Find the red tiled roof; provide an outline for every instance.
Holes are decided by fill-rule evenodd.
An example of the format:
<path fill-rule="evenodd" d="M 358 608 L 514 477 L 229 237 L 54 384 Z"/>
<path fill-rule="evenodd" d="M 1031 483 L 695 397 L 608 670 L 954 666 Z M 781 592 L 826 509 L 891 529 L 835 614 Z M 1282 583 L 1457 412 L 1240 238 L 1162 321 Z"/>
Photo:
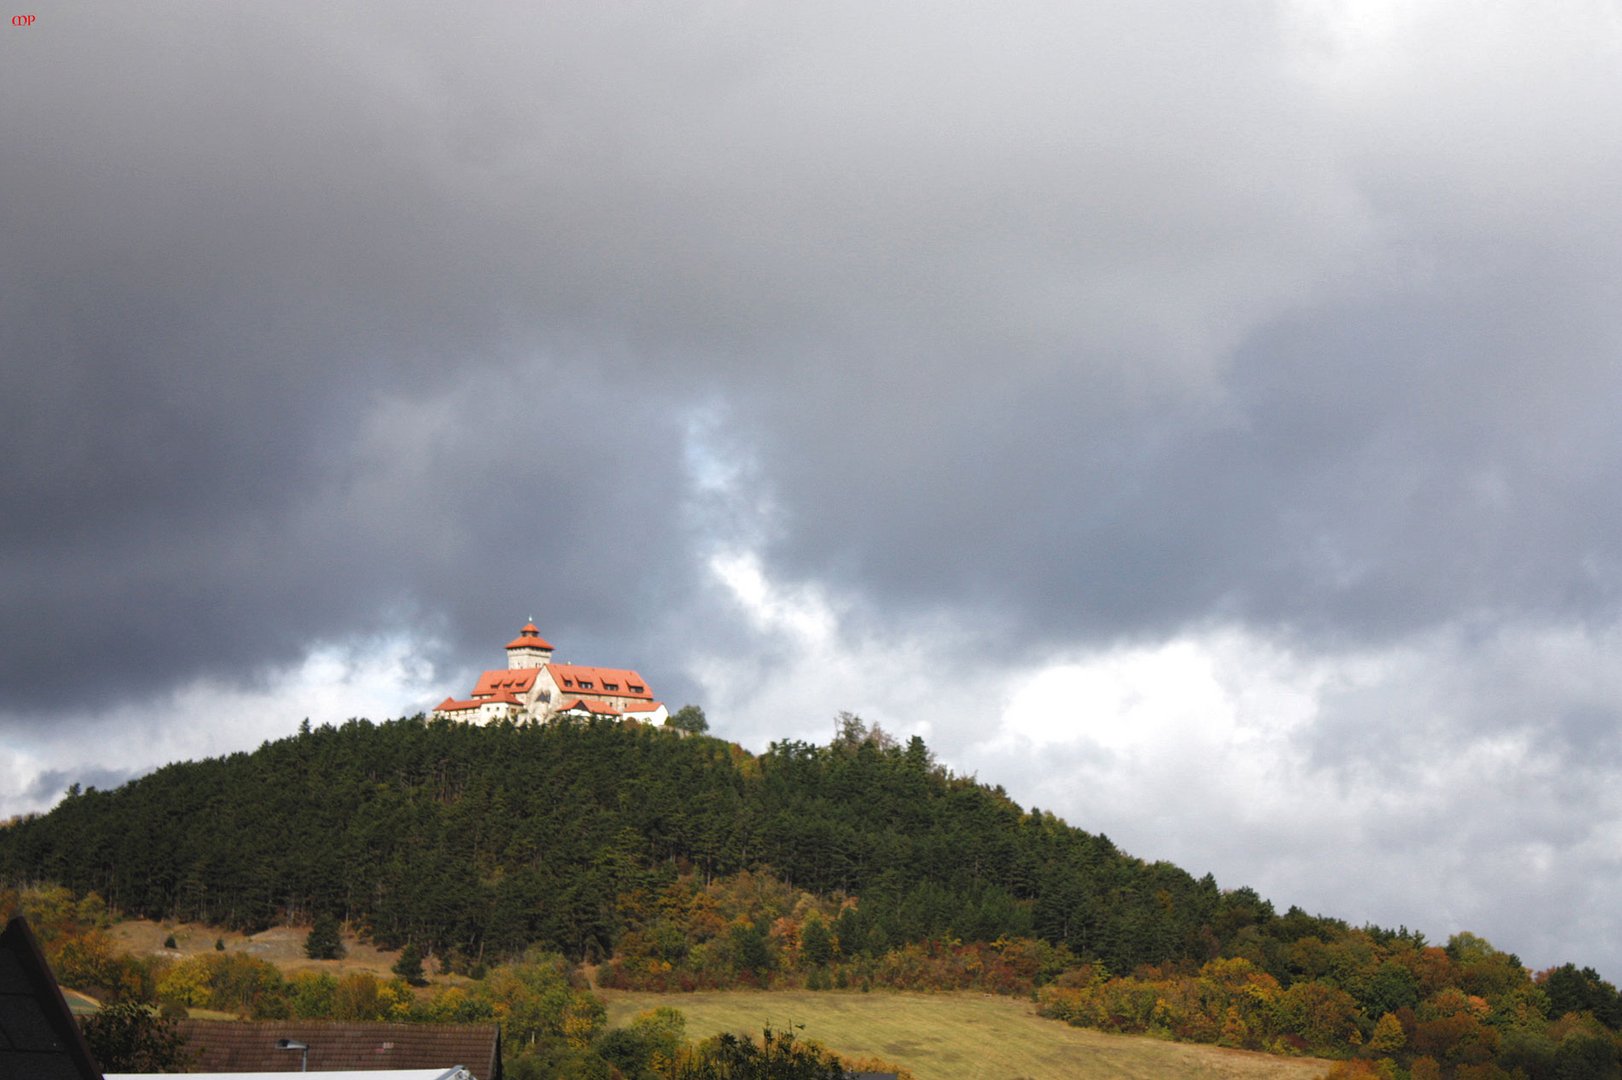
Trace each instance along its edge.
<path fill-rule="evenodd" d="M 538 667 L 525 669 L 502 669 L 485 671 L 481 674 L 471 696 L 479 696 L 506 693 L 512 694 L 526 693 L 532 688 L 540 670 Z"/>
<path fill-rule="evenodd" d="M 533 648 L 551 651 L 554 647 L 544 639 L 540 637 L 538 629 L 532 622 L 526 624 L 521 630 L 519 636 L 505 646 L 506 649 L 525 648 Z"/>
<path fill-rule="evenodd" d="M 620 715 L 621 711 L 613 706 L 601 701 L 593 699 L 575 698 L 567 702 L 560 711 L 566 712 L 579 709 L 595 715 L 613 716 Z"/>
<path fill-rule="evenodd" d="M 553 663 L 547 666 L 560 689 L 578 692 L 582 690 L 622 697 L 640 698 L 652 702 L 653 696 L 642 678 L 635 670 L 605 668 L 568 664 Z"/>
<path fill-rule="evenodd" d="M 175 1025 L 195 1058 L 193 1070 L 209 1072 L 298 1072 L 301 1053 L 276 1049 L 278 1039 L 290 1039 L 307 1044 L 310 1071 L 321 1071 L 449 1068 L 457 1064 L 467 1067 L 478 1080 L 501 1080 L 502 1072 L 497 1025 L 402 1024 L 301 1021 L 215 1021 L 179 1020 Z"/>
<path fill-rule="evenodd" d="M 433 711 L 442 712 L 476 710 L 485 704 L 502 704 L 522 707 L 523 701 L 510 693 L 500 693 L 467 700 L 458 700 L 448 697 Z"/>
<path fill-rule="evenodd" d="M 656 701 L 638 701 L 627 705 L 624 710 L 626 713 L 641 712 L 652 712 L 656 711 L 661 707 L 661 703 Z"/>

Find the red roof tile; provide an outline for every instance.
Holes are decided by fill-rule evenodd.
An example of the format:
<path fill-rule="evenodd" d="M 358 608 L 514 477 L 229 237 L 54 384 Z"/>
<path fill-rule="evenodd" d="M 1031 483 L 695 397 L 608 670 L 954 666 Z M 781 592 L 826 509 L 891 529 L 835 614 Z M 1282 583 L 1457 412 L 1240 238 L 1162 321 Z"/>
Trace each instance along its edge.
<path fill-rule="evenodd" d="M 521 630 L 519 636 L 505 646 L 506 649 L 525 648 L 533 648 L 551 651 L 554 647 L 544 639 L 540 637 L 538 629 L 532 622 L 526 624 Z"/>
<path fill-rule="evenodd" d="M 523 706 L 522 700 L 509 693 L 500 693 L 467 700 L 458 700 L 448 697 L 433 711 L 444 712 L 475 710 L 486 704 L 500 704 L 516 706 Z"/>
<path fill-rule="evenodd" d="M 560 688 L 571 690 L 585 690 L 622 697 L 640 698 L 651 701 L 653 697 L 642 677 L 634 670 L 603 668 L 580 665 L 552 663 L 548 667 Z"/>
<path fill-rule="evenodd" d="M 572 698 L 559 710 L 565 712 L 579 709 L 595 715 L 612 716 L 620 715 L 621 711 L 613 706 L 599 700 L 579 698 Z"/>
<path fill-rule="evenodd" d="M 473 696 L 504 693 L 526 693 L 532 688 L 540 670 L 538 667 L 525 669 L 502 669 L 485 671 L 481 674 L 473 691 Z"/>

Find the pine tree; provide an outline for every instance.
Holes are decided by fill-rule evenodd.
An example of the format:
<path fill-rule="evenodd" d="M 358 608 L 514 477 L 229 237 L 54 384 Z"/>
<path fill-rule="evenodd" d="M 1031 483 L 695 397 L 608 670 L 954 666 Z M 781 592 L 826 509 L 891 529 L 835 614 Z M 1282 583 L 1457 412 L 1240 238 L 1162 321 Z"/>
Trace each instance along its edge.
<path fill-rule="evenodd" d="M 305 948 L 306 955 L 311 959 L 323 960 L 342 959 L 347 951 L 341 939 L 339 923 L 337 919 L 331 915 L 318 916 L 307 938 Z"/>
<path fill-rule="evenodd" d="M 427 982 L 424 973 L 422 952 L 415 943 L 408 943 L 402 950 L 400 956 L 392 968 L 393 972 L 414 986 L 421 986 Z"/>

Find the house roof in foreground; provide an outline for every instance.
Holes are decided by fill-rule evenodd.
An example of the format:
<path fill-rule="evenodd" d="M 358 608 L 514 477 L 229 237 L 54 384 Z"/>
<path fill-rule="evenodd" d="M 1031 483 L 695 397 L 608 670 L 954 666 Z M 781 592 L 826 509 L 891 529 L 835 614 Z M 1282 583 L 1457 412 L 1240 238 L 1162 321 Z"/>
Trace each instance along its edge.
<path fill-rule="evenodd" d="M 27 1078 L 31 1080 L 103 1080 L 55 980 L 24 918 L 13 918 L 0 935 L 0 1078 Z"/>
<path fill-rule="evenodd" d="M 234 1073 L 253 1072 L 298 1072 L 301 1052 L 277 1048 L 278 1040 L 288 1039 L 307 1044 L 310 1073 L 352 1070 L 445 1070 L 463 1064 L 477 1080 L 502 1080 L 498 1025 L 404 1024 L 321 1021 L 230 1021 L 182 1020 L 176 1024 L 194 1056 L 194 1068 L 202 1072 Z"/>

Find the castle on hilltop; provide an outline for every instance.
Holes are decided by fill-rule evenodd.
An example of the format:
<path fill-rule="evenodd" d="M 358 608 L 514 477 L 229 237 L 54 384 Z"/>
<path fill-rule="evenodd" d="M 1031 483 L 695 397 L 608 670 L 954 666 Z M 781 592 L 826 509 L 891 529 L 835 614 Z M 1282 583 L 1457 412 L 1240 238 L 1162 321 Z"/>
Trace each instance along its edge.
<path fill-rule="evenodd" d="M 433 716 L 485 724 L 502 718 L 545 720 L 560 716 L 624 718 L 661 726 L 668 718 L 668 709 L 654 698 L 643 677 L 633 670 L 558 663 L 552 660 L 553 646 L 542 637 L 532 621 L 522 628 L 518 637 L 506 645 L 507 668 L 482 672 L 470 697 L 462 701 L 449 696 L 433 710 Z"/>

